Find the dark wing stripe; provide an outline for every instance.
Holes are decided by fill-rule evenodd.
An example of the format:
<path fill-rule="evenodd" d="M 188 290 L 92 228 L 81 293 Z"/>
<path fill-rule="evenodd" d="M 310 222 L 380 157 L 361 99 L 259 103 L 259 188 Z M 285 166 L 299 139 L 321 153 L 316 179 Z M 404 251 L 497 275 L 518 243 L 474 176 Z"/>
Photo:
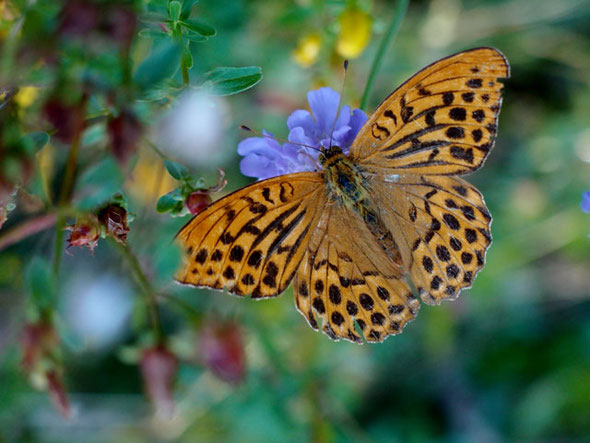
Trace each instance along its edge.
<path fill-rule="evenodd" d="M 432 150 L 450 145 L 451 143 L 450 141 L 442 140 L 438 140 L 434 141 L 422 142 L 417 146 L 413 146 L 390 155 L 386 156 L 386 158 L 391 159 L 402 157 L 413 154 L 418 152 Z"/>
<path fill-rule="evenodd" d="M 381 152 L 391 151 L 407 143 L 416 138 L 428 133 L 441 129 L 449 125 L 447 124 L 438 124 L 414 132 L 402 138 L 396 142 L 389 146 L 381 150 Z"/>
<path fill-rule="evenodd" d="M 301 204 L 301 201 L 298 204 L 286 210 L 278 216 L 260 233 L 252 244 L 250 248 L 252 251 L 259 244 L 274 230 L 287 218 L 294 212 L 298 209 Z"/>
<path fill-rule="evenodd" d="M 278 247 L 299 223 L 305 215 L 308 210 L 304 209 L 285 227 L 281 231 L 279 235 L 274 239 L 269 248 L 267 252 L 267 257 L 274 253 Z"/>

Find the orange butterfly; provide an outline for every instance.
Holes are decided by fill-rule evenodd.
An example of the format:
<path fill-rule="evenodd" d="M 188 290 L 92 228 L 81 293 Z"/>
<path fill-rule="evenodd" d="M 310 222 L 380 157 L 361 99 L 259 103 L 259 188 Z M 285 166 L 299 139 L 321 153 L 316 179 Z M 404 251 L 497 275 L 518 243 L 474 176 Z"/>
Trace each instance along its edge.
<path fill-rule="evenodd" d="M 182 228 L 176 238 L 186 252 L 184 263 L 176 278 L 182 283 L 228 291 L 241 296 L 249 294 L 256 299 L 278 296 L 293 280 L 296 305 L 314 330 L 320 327 L 331 338 L 362 343 L 361 332 L 369 342 L 378 342 L 390 335 L 399 333 L 418 312 L 419 302 L 404 277 L 409 276 L 423 302 L 435 305 L 446 299 L 455 299 L 463 288 L 470 287 L 477 273 L 483 266 L 486 251 L 491 242 L 490 227 L 492 219 L 478 190 L 457 176 L 475 171 L 482 165 L 494 143 L 503 85 L 497 79 L 509 77 L 509 66 L 504 56 L 494 48 L 478 48 L 458 53 L 438 61 L 417 73 L 386 98 L 360 130 L 346 156 L 337 145 L 321 150 L 319 171 L 288 174 L 257 182 L 216 201 Z"/>

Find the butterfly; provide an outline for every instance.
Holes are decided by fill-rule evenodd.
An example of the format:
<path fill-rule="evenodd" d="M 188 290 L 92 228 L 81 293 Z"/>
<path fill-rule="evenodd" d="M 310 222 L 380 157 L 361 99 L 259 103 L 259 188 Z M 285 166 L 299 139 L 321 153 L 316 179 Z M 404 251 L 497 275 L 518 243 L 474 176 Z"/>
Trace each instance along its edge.
<path fill-rule="evenodd" d="M 224 289 L 236 295 L 259 299 L 278 296 L 293 282 L 296 307 L 314 329 L 320 329 L 334 340 L 345 339 L 356 343 L 381 341 L 390 335 L 400 333 L 405 325 L 416 316 L 420 305 L 417 295 L 426 304 L 435 305 L 446 299 L 455 299 L 461 290 L 471 286 L 476 275 L 483 268 L 486 251 L 491 243 L 490 227 L 492 218 L 479 191 L 459 176 L 481 168 L 494 143 L 503 85 L 498 79 L 509 77 L 509 63 L 497 49 L 483 47 L 464 51 L 437 61 L 418 72 L 394 91 L 381 103 L 359 131 L 346 156 L 338 145 L 321 149 L 318 171 L 293 173 L 263 180 L 236 191 L 213 203 L 184 226 L 175 238 L 185 252 L 184 264 L 175 277 L 179 282 L 200 287 Z"/>

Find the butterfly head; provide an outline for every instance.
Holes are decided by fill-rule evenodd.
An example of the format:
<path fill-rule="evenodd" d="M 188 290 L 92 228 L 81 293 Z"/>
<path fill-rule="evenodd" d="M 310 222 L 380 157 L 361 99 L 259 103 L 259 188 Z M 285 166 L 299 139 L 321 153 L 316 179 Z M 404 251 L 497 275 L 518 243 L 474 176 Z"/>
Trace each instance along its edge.
<path fill-rule="evenodd" d="M 319 162 L 322 167 L 325 166 L 326 162 L 331 159 L 339 155 L 342 155 L 342 150 L 340 147 L 336 146 L 332 146 L 326 149 L 322 149 L 322 151 L 319 156 Z"/>

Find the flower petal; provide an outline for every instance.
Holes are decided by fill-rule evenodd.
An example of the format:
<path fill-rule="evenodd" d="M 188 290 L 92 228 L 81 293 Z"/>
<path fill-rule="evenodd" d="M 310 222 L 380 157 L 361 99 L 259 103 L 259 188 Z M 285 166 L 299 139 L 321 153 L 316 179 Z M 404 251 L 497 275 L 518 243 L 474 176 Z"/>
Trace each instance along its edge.
<path fill-rule="evenodd" d="M 335 119 L 340 98 L 338 93 L 329 87 L 324 87 L 317 90 L 308 92 L 308 100 L 309 104 L 318 126 L 319 131 L 324 134 L 330 131 Z"/>
<path fill-rule="evenodd" d="M 352 113 L 351 117 L 348 123 L 350 129 L 348 133 L 341 139 L 342 147 L 346 147 L 346 152 L 352 144 L 358 133 L 362 127 L 368 119 L 368 117 L 363 111 L 359 109 L 355 109 Z"/>
<path fill-rule="evenodd" d="M 268 157 L 253 153 L 246 156 L 240 161 L 240 169 L 243 175 L 260 179 L 262 179 L 279 175 L 276 163 L 271 161 Z"/>
<path fill-rule="evenodd" d="M 582 194 L 582 200 L 580 204 L 581 208 L 583 212 L 590 213 L 590 191 L 589 191 Z"/>
<path fill-rule="evenodd" d="M 288 117 L 287 121 L 287 125 L 290 130 L 292 130 L 297 127 L 301 127 L 305 130 L 311 133 L 316 128 L 316 123 L 313 117 L 309 111 L 305 110 L 296 110 Z"/>

